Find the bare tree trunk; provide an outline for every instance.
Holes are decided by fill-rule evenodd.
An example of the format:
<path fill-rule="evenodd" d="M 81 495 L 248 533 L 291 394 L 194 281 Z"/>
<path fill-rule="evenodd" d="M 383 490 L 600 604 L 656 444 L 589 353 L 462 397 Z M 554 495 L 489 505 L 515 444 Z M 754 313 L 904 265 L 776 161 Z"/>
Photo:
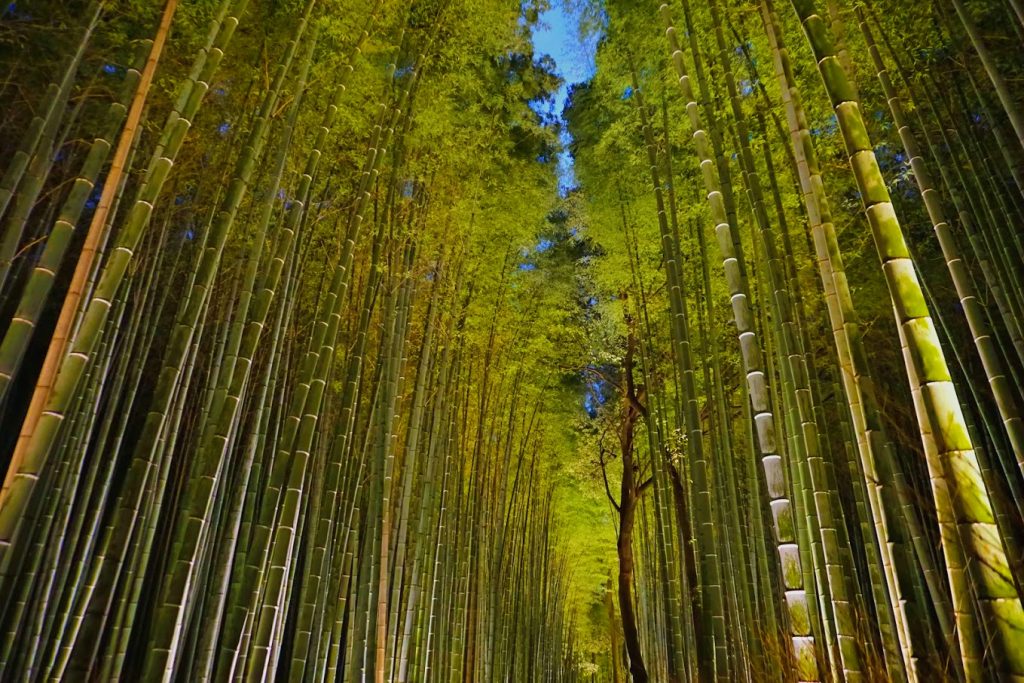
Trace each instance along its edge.
<path fill-rule="evenodd" d="M 625 390 L 622 421 L 619 434 L 620 447 L 623 469 L 620 491 L 619 516 L 619 529 L 617 545 L 618 563 L 618 594 L 622 618 L 625 644 L 629 659 L 629 669 L 634 683 L 647 683 L 649 678 L 643 659 L 632 593 L 634 566 L 632 538 L 637 503 L 646 484 L 638 484 L 636 480 L 639 468 L 634 458 L 634 440 L 636 424 L 643 416 L 643 409 L 634 380 L 634 356 L 636 344 L 635 336 L 630 329 L 623 366 Z"/>

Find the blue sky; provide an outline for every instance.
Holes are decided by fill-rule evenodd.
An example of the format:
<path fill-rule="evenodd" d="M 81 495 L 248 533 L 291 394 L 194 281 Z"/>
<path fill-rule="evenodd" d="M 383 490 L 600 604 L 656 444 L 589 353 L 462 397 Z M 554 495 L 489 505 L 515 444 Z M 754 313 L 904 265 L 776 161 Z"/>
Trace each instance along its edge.
<path fill-rule="evenodd" d="M 570 85 L 589 80 L 595 72 L 594 54 L 596 47 L 596 36 L 582 41 L 577 28 L 577 19 L 573 12 L 565 6 L 565 0 L 551 0 L 551 8 L 541 14 L 532 36 L 535 56 L 548 55 L 555 61 L 557 74 L 563 79 L 563 84 L 555 94 L 555 99 L 550 113 L 560 121 Z M 564 192 L 575 184 L 571 155 L 563 150 L 558 160 L 560 190 Z M 568 134 L 563 130 L 561 137 L 562 144 L 567 146 L 570 141 Z"/>

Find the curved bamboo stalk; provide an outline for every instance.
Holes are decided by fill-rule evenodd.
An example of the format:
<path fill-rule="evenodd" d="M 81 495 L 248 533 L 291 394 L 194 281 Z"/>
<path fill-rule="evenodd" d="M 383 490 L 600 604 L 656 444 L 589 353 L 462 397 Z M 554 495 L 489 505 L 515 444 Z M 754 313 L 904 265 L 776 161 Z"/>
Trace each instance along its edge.
<path fill-rule="evenodd" d="M 976 590 L 984 620 L 992 626 L 992 638 L 1000 651 L 999 664 L 1017 675 L 1024 675 L 1024 658 L 1014 659 L 1021 650 L 1015 644 L 1024 628 L 1024 609 L 1010 573 L 1003 544 L 994 522 L 991 503 L 980 474 L 978 462 L 932 321 L 864 124 L 859 107 L 836 56 L 829 31 L 817 13 L 814 0 L 793 0 L 793 5 L 818 63 L 818 69 L 834 107 L 892 299 L 898 325 L 906 340 L 908 372 L 923 409 L 918 411 L 923 434 L 933 439 L 935 450 L 928 461 L 952 593 L 965 674 L 972 680 L 981 676 L 982 658 L 977 620 L 970 599 L 971 590 Z M 969 567 L 962 559 L 971 559 Z"/>

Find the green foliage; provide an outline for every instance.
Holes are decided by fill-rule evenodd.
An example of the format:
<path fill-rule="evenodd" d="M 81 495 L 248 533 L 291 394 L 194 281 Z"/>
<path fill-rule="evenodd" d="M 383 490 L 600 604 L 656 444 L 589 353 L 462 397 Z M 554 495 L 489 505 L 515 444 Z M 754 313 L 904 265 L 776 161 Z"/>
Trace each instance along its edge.
<path fill-rule="evenodd" d="M 46 428 L 30 440 L 28 467 L 16 444 L 72 271 L 109 170 L 109 154 L 90 171 L 85 155 L 119 141 L 102 137 L 122 113 L 127 70 L 146 56 L 164 1 L 109 0 L 77 66 L 69 68 L 95 1 L 18 0 L 0 9 L 0 191 L 0 237 L 15 248 L 0 284 L 0 336 L 32 335 L 0 395 L 0 464 L 26 485 L 0 495 L 0 595 L 0 678 L 136 679 L 167 666 L 175 679 L 264 678 L 397 680 L 406 644 L 406 680 L 622 681 L 637 642 L 653 680 L 785 680 L 861 660 L 866 677 L 924 680 L 1023 673 L 987 604 L 1017 620 L 1024 479 L 1007 417 L 1022 402 L 1024 155 L 1011 130 L 1022 103 L 1019 1 L 970 0 L 963 8 L 992 56 L 983 62 L 959 15 L 943 4 L 822 0 L 811 30 L 818 51 L 835 49 L 827 90 L 797 14 L 776 0 L 792 91 L 783 92 L 760 3 L 672 3 L 683 65 L 722 158 L 698 147 L 656 4 L 616 0 L 318 0 L 295 55 L 311 54 L 307 78 L 295 57 L 271 112 L 259 112 L 309 0 L 249 0 L 231 40 L 204 52 L 212 19 L 241 0 L 180 0 L 98 256 L 96 280 L 115 284 L 106 299 L 89 285 L 82 308 L 94 311 L 57 364 L 74 382 L 45 399 Z M 874 204 L 888 192 L 898 217 L 875 232 L 910 247 L 895 294 L 938 331 L 907 352 L 953 384 L 912 385 L 858 178 Z M 937 184 L 926 205 L 853 10 L 866 10 L 894 84 Z M 563 84 L 559 64 L 535 51 L 531 34 L 554 5 L 577 23 L 563 29 L 595 57 L 596 73 L 585 83 Z M 630 577 L 638 634 L 628 634 L 616 585 L 622 566 L 620 489 L 631 473 L 637 480 Z M 963 255 L 952 269 L 977 286 L 970 327 L 931 222 L 935 206 L 945 209 Z M 957 564 L 952 513 L 1003 575 L 955 573 L 953 590 L 941 563 Z M 959 652 L 951 637 L 949 598 L 977 594 L 984 605 L 957 603 L 957 617 L 975 613 L 992 650 Z M 900 596 L 887 599 L 877 547 L 880 540 L 898 556 Z M 931 439 L 948 421 L 964 453 L 943 464 Z M 837 238 L 822 254 L 814 214 L 827 198 Z M 806 130 L 820 168 L 805 171 L 789 127 Z M 43 248 L 67 238 L 67 256 L 56 274 L 39 265 Z M 949 508 L 933 483 L 957 478 L 970 502 Z M 908 606 L 921 633 L 891 633 L 888 612 Z M 559 155 L 570 155 L 577 186 L 559 193 Z M 85 199 L 71 226 L 53 228 L 79 192 Z M 713 225 L 711 187 L 732 189 Z M 739 250 L 723 278 L 718 239 Z M 53 291 L 32 286 L 32 272 L 46 270 Z M 39 317 L 10 325 L 27 301 Z M 853 300 L 828 308 L 837 283 Z M 735 300 L 749 284 L 750 321 Z M 565 111 L 545 114 L 568 85 Z M 737 84 L 739 109 L 732 111 L 727 75 Z M 821 195 L 800 183 L 820 171 Z M 766 220 L 756 220 L 758 186 L 764 194 Z M 198 110 L 184 126 L 174 109 Z M 68 95 L 50 107 L 62 78 Z M 200 66 L 209 82 L 187 81 Z"/>

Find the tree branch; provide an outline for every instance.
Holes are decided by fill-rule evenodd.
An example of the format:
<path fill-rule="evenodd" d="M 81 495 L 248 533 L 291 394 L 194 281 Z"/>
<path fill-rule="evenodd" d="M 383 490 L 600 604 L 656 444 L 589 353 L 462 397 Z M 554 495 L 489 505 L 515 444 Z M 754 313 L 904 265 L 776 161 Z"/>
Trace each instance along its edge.
<path fill-rule="evenodd" d="M 603 446 L 599 445 L 599 462 L 601 466 L 601 469 L 605 492 L 610 502 L 619 514 L 622 512 L 621 507 L 615 500 L 611 491 L 607 475 L 604 454 L 605 452 Z"/>

